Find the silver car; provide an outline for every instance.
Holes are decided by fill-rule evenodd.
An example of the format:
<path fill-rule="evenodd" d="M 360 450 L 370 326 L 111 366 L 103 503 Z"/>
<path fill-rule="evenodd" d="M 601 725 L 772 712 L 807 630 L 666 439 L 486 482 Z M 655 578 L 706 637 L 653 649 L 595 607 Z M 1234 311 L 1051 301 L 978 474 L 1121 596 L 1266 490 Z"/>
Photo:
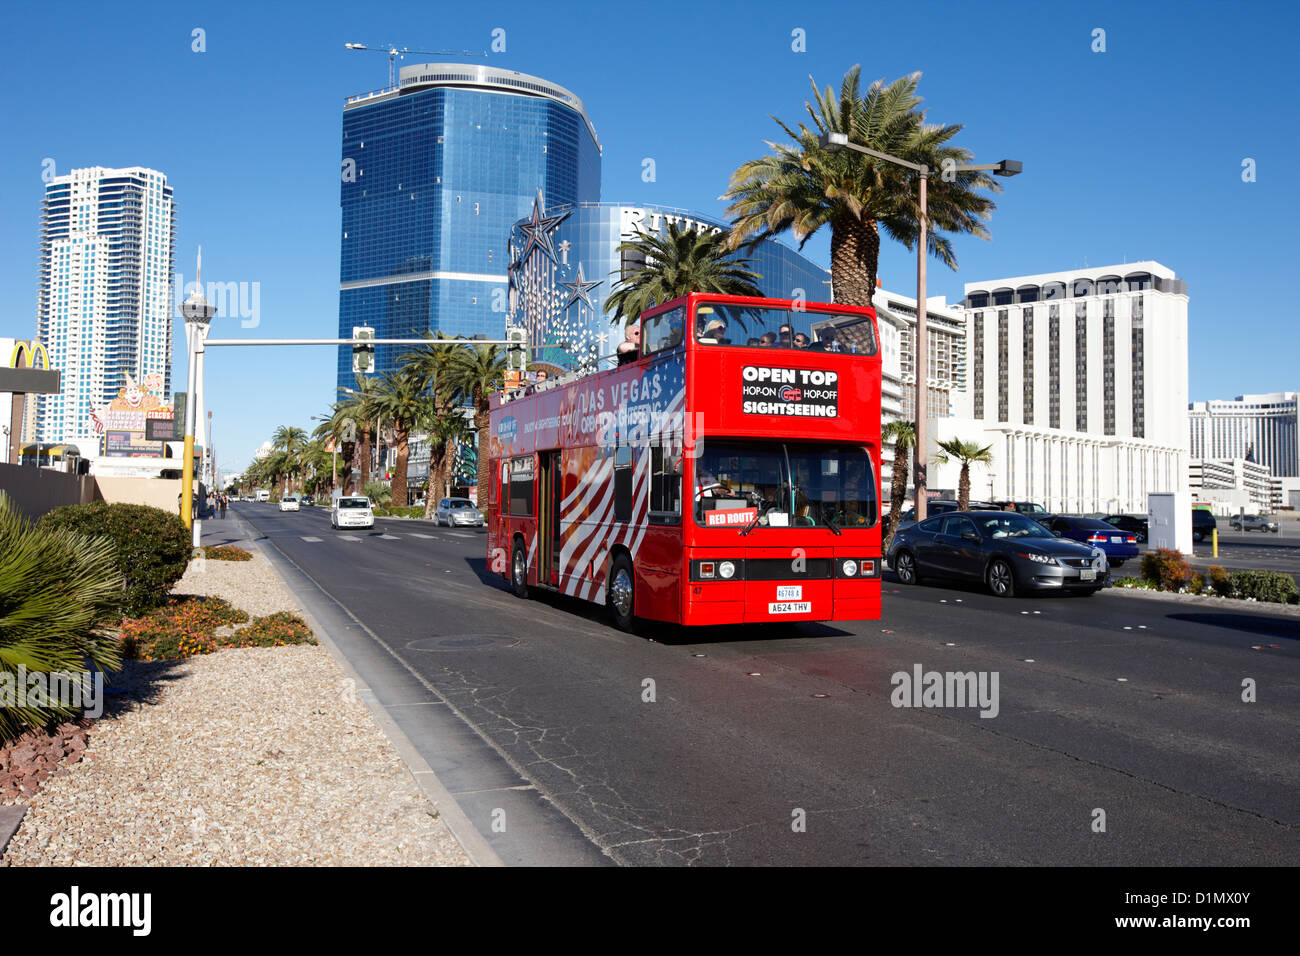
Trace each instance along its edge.
<path fill-rule="evenodd" d="M 1234 517 L 1230 520 L 1231 529 L 1242 531 L 1260 531 L 1266 533 L 1276 533 L 1280 530 L 1278 522 L 1270 520 L 1266 517 L 1259 515 L 1246 515 Z"/>
<path fill-rule="evenodd" d="M 483 515 L 469 499 L 452 497 L 441 499 L 434 513 L 435 524 L 440 526 L 445 524 L 449 527 L 464 526 L 483 526 L 485 522 Z"/>

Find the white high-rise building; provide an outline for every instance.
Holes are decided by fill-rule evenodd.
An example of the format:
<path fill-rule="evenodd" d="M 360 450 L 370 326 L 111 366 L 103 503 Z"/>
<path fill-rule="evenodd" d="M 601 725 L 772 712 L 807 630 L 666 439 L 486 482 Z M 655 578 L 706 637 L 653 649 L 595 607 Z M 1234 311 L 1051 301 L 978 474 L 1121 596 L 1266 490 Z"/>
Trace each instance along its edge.
<path fill-rule="evenodd" d="M 936 418 L 934 441 L 955 437 L 992 446 L 993 464 L 972 467 L 972 497 L 1034 501 L 1058 513 L 1146 512 L 1149 492 L 1188 490 L 1188 356 L 1186 283 L 1154 260 L 1144 262 L 966 283 L 967 372 L 966 389 L 954 392 L 954 418 Z M 958 486 L 958 464 L 931 468 L 929 488 L 948 491 Z"/>
<path fill-rule="evenodd" d="M 1300 394 L 1291 391 L 1273 393 L 1240 395 L 1233 401 L 1194 402 L 1189 407 L 1190 451 L 1193 458 L 1225 459 L 1246 459 L 1267 467 L 1275 477 L 1300 477 Z"/>
<path fill-rule="evenodd" d="M 164 174 L 141 166 L 118 169 L 91 167 L 53 178 L 47 185 L 43 202 L 37 338 L 47 346 L 52 366 L 62 372 L 62 393 L 40 397 L 36 411 L 36 438 L 43 443 L 78 443 L 84 456 L 95 454 L 98 440 L 91 416 L 93 408 L 110 403 L 121 389 L 155 374 L 163 377 L 163 395 L 169 395 L 172 342 L 172 288 L 175 204 Z"/>

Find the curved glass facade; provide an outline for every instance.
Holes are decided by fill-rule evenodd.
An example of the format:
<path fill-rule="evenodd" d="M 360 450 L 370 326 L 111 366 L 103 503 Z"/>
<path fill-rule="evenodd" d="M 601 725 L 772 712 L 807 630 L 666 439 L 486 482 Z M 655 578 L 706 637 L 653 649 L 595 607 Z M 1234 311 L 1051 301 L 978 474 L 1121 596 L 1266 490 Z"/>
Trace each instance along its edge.
<path fill-rule="evenodd" d="M 545 210 L 537 203 L 530 215 L 514 223 L 510 234 L 509 303 L 511 324 L 527 327 L 534 348 L 531 361 L 548 363 L 564 369 L 586 369 L 613 356 L 623 336 L 603 309 L 619 278 L 641 267 L 643 262 L 617 250 L 618 245 L 635 237 L 637 231 L 666 233 L 669 221 L 687 229 L 723 230 L 725 225 L 680 210 L 661 206 L 590 202 L 578 202 L 566 205 L 556 204 Z M 754 260 L 748 267 L 762 277 L 755 281 L 766 296 L 777 298 L 801 298 L 810 302 L 826 301 L 830 296 L 829 273 L 790 248 L 776 241 L 767 241 L 743 257 Z"/>
<path fill-rule="evenodd" d="M 372 326 L 378 337 L 411 337 L 435 330 L 447 335 L 503 337 L 507 307 L 507 238 L 514 223 L 529 212 L 539 195 L 556 204 L 593 201 L 599 198 L 600 146 L 580 101 L 561 87 L 523 74 L 464 64 L 423 64 L 402 68 L 399 88 L 351 98 L 344 106 L 341 160 L 341 242 L 339 336 L 350 337 L 355 326 Z M 378 347 L 376 372 L 394 369 L 406 346 Z M 338 384 L 353 387 L 351 348 L 341 347 L 338 354 Z"/>

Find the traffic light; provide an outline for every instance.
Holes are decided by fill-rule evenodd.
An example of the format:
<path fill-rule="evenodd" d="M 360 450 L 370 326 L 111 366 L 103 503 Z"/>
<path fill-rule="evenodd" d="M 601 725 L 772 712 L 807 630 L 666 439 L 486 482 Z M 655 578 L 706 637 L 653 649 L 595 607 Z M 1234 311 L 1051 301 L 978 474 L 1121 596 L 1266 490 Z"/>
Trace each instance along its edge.
<path fill-rule="evenodd" d="M 506 363 L 507 371 L 519 373 L 526 371 L 527 365 L 527 357 L 528 333 L 526 327 L 510 326 L 506 330 L 507 346 Z"/>
<path fill-rule="evenodd" d="M 353 343 L 353 372 L 358 375 L 373 374 L 375 363 L 375 346 L 359 344 Z M 361 326 L 353 328 L 353 339 L 375 339 L 375 333 L 374 328 Z"/>

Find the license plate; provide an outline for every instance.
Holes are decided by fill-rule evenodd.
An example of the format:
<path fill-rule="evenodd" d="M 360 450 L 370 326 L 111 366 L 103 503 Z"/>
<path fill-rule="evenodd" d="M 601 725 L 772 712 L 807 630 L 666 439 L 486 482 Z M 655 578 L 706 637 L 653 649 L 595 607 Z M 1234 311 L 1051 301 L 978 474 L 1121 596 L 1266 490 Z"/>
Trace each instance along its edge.
<path fill-rule="evenodd" d="M 1092 581 L 1096 579 L 1097 571 L 1094 569 L 1084 569 L 1080 571 L 1080 581 Z"/>
<path fill-rule="evenodd" d="M 776 596 L 779 601 L 796 601 L 802 599 L 802 586 L 778 586 Z"/>
<path fill-rule="evenodd" d="M 796 602 L 773 602 L 769 603 L 769 614 L 790 614 L 811 613 L 811 602 L 801 601 Z"/>
<path fill-rule="evenodd" d="M 1111 536 L 1110 540 L 1113 543 L 1122 543 L 1123 539 L 1122 536 Z"/>

